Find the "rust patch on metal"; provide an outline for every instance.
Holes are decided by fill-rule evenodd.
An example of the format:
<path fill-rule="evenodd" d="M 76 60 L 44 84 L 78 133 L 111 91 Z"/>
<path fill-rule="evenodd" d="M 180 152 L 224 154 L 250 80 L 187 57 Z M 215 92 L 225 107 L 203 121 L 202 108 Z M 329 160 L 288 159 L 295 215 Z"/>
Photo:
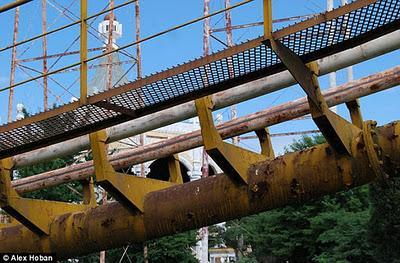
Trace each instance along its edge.
<path fill-rule="evenodd" d="M 369 88 L 372 90 L 379 90 L 380 86 L 376 84 L 373 85 Z"/>
<path fill-rule="evenodd" d="M 332 155 L 333 153 L 332 149 L 328 146 L 328 147 L 325 148 L 325 151 L 328 156 Z"/>
<path fill-rule="evenodd" d="M 102 220 L 101 226 L 107 228 L 111 226 L 115 221 L 113 218 L 109 218 L 107 219 L 103 221 Z"/>
<path fill-rule="evenodd" d="M 193 212 L 188 212 L 187 214 L 187 218 L 189 221 L 193 219 L 195 215 Z"/>
<path fill-rule="evenodd" d="M 303 196 L 305 192 L 298 180 L 295 178 L 294 178 L 291 183 L 290 186 L 290 191 L 293 196 L 297 199 L 301 198 L 302 194 Z"/>
<path fill-rule="evenodd" d="M 249 187 L 249 197 L 252 202 L 263 199 L 268 193 L 269 191 L 269 185 L 267 181 L 263 180 L 256 183 L 251 184 Z"/>

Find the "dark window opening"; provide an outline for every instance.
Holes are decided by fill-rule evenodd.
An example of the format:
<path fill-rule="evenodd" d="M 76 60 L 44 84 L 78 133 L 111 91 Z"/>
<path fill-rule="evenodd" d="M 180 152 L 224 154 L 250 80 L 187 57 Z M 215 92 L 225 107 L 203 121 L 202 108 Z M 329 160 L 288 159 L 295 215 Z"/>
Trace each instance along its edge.
<path fill-rule="evenodd" d="M 148 178 L 161 180 L 164 181 L 168 181 L 170 176 L 168 166 L 168 162 L 167 158 L 163 158 L 155 161 L 149 166 L 150 170 L 146 177 Z M 188 170 L 180 161 L 180 167 L 182 175 L 183 183 L 190 182 L 190 178 L 188 174 Z"/>

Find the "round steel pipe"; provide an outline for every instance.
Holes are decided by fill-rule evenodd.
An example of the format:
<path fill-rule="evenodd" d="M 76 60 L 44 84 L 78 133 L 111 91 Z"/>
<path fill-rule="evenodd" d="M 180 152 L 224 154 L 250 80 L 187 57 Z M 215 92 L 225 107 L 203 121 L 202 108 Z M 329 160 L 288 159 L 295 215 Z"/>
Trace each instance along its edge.
<path fill-rule="evenodd" d="M 106 249 L 120 247 L 133 242 L 138 242 L 197 228 L 257 213 L 293 203 L 298 203 L 327 194 L 368 183 L 374 180 L 377 176 L 370 167 L 370 158 L 364 132 L 360 132 L 351 142 L 352 156 L 336 154 L 328 144 L 319 145 L 303 151 L 287 154 L 271 160 L 248 166 L 249 185 L 235 183 L 229 176 L 221 174 L 147 194 L 144 201 L 144 213 L 130 211 L 117 202 L 75 213 L 69 213 L 57 217 L 51 223 L 49 236 L 38 236 L 21 225 L 0 229 L 0 253 L 55 252 L 60 259 L 72 257 Z M 400 121 L 374 130 L 377 146 L 381 147 L 383 159 L 381 166 L 389 175 L 400 170 Z"/>
<path fill-rule="evenodd" d="M 400 47 L 400 30 L 391 33 L 356 47 L 322 59 L 318 60 L 321 75 L 323 75 L 381 55 L 396 50 Z M 119 141 L 118 140 L 136 135 L 193 117 L 197 115 L 195 109 L 194 102 L 188 102 L 162 111 L 139 118 L 107 129 L 109 136 L 109 142 Z M 213 99 L 216 109 L 220 109 L 247 100 L 276 91 L 296 83 L 288 70 L 280 73 L 263 78 L 213 95 Z M 14 156 L 14 162 L 17 168 L 30 165 L 75 153 L 90 148 L 89 136 L 83 136 L 62 143 L 56 144 L 37 150 Z"/>

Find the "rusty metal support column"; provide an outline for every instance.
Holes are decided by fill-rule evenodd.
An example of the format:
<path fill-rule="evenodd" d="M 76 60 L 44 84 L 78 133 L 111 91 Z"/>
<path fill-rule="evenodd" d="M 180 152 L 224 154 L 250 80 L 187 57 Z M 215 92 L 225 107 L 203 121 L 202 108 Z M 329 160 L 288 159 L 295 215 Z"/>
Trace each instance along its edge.
<path fill-rule="evenodd" d="M 126 174 L 116 172 L 108 160 L 107 155 L 107 135 L 105 130 L 90 134 L 90 137 L 92 146 L 93 160 L 95 168 L 96 182 L 115 197 L 114 198 L 126 206 L 126 207 L 134 212 L 140 211 L 144 212 L 144 197 L 147 193 L 169 187 L 175 185 L 175 182 L 167 182 L 139 177 L 126 175 Z M 171 174 L 172 180 L 179 181 L 180 174 Z M 171 167 L 170 171 L 181 172 L 178 168 L 174 167 L 175 163 L 175 159 Z"/>
<path fill-rule="evenodd" d="M 228 177 L 222 174 L 147 194 L 144 199 L 145 213 L 133 213 L 116 202 L 85 211 L 57 217 L 50 225 L 50 236 L 39 239 L 22 225 L 0 229 L 0 253 L 31 252 L 43 252 L 42 244 L 50 244 L 49 250 L 62 259 L 106 249 L 120 247 L 131 242 L 138 242 L 197 228 L 257 213 L 293 203 L 298 203 L 327 194 L 368 183 L 376 179 L 377 174 L 369 166 L 372 160 L 378 160 L 378 165 L 389 175 L 400 169 L 400 121 L 378 128 L 374 128 L 373 122 L 370 126 L 371 130 L 366 130 L 351 141 L 353 156 L 339 155 L 327 144 L 319 145 L 303 151 L 284 155 L 272 160 L 256 164 L 248 169 L 249 180 L 258 187 L 249 188 L 246 184 L 239 186 Z M 380 165 L 377 151 L 370 151 L 365 148 L 371 146 L 371 141 L 377 145 L 376 149 L 385 157 Z M 368 139 L 363 138 L 367 135 Z"/>
<path fill-rule="evenodd" d="M 43 55 L 43 75 L 44 73 L 43 80 L 43 102 L 44 108 L 43 108 L 45 111 L 48 110 L 48 80 L 47 71 L 48 73 L 47 64 L 47 36 L 43 35 L 42 41 Z M 47 13 L 46 9 L 47 5 L 47 0 L 42 0 L 42 34 L 45 34 L 47 31 Z"/>
<path fill-rule="evenodd" d="M 141 30 L 140 11 L 140 0 L 135 1 L 135 42 L 140 42 L 141 37 L 140 28 Z M 142 62 L 141 47 L 141 43 L 136 44 L 136 59 L 137 75 L 137 79 L 141 79 L 142 77 Z M 143 133 L 139 135 L 139 141 L 141 146 L 145 146 L 145 133 Z M 140 167 L 140 175 L 141 177 L 145 177 L 145 164 L 141 162 Z"/>
<path fill-rule="evenodd" d="M 114 48 L 113 46 L 114 44 L 113 40 L 114 24 L 115 17 L 113 7 L 114 9 L 114 0 L 110 0 L 109 3 L 109 9 L 111 9 L 111 11 L 109 14 L 109 27 L 108 42 L 106 48 L 106 52 L 112 52 Z M 110 53 L 107 57 L 108 64 L 107 67 L 107 82 L 106 89 L 109 90 L 113 88 L 113 77 L 112 66 L 114 53 Z"/>
<path fill-rule="evenodd" d="M 201 132 L 205 150 L 213 159 L 224 172 L 238 183 L 243 183 L 248 184 L 249 182 L 247 170 L 252 164 L 263 161 L 268 159 L 268 157 L 239 147 L 228 143 L 224 142 L 219 134 L 217 129 L 214 124 L 212 112 L 213 104 L 210 96 L 195 100 L 195 102 L 201 128 Z"/>
<path fill-rule="evenodd" d="M 199 263 L 208 263 L 208 237 L 209 233 L 208 230 L 208 226 L 204 226 L 198 230 L 199 236 L 200 249 L 198 257 Z M 211 18 L 209 17 L 203 21 L 203 56 L 209 55 L 210 51 L 209 49 L 210 45 L 210 24 Z M 207 178 L 209 174 L 209 157 L 204 146 L 202 152 L 201 174 L 201 178 Z M 210 0 L 204 0 L 203 11 L 203 16 L 208 16 L 210 12 Z M 208 79 L 204 75 L 205 83 L 208 83 Z M 206 73 L 207 75 L 207 68 Z"/>
<path fill-rule="evenodd" d="M 19 20 L 20 8 L 16 6 L 15 13 L 14 24 L 13 43 L 14 47 L 12 49 L 11 67 L 10 76 L 10 86 L 8 104 L 8 116 L 7 121 L 12 123 L 13 119 L 13 108 L 14 90 L 13 86 L 15 83 L 15 75 L 17 64 L 17 48 L 15 45 L 17 42 L 19 27 Z"/>
<path fill-rule="evenodd" d="M 361 129 L 363 124 L 363 120 L 360 108 L 360 104 L 359 99 L 356 99 L 348 102 L 346 102 L 346 105 L 350 113 L 350 116 L 353 124 Z"/>
<path fill-rule="evenodd" d="M 209 55 L 210 35 L 210 18 L 205 18 L 203 24 L 203 56 L 205 56 Z M 202 178 L 207 177 L 209 173 L 209 165 L 207 152 L 203 148 L 202 159 Z M 203 16 L 208 16 L 210 12 L 210 0 L 204 0 L 204 11 Z M 205 82 L 207 82 L 207 78 L 205 75 Z"/>
<path fill-rule="evenodd" d="M 272 11 L 272 0 L 263 0 L 263 7 L 264 25 L 264 36 L 266 37 L 270 37 L 272 33 L 273 28 Z"/>
<path fill-rule="evenodd" d="M 329 88 L 335 88 L 337 85 L 337 77 L 336 72 L 332 72 L 330 73 L 329 74 Z M 328 12 L 333 10 L 334 5 L 334 1 L 332 0 L 327 0 L 327 2 L 326 7 L 327 5 L 326 11 Z M 337 107 L 332 107 L 332 111 L 335 113 L 337 113 Z"/>
<path fill-rule="evenodd" d="M 141 38 L 140 27 L 141 29 L 140 12 L 140 0 L 137 0 L 135 3 L 135 42 L 139 42 Z M 140 79 L 142 78 L 142 72 L 141 47 L 141 43 L 138 43 L 136 46 L 136 58 L 137 74 L 137 78 Z"/>

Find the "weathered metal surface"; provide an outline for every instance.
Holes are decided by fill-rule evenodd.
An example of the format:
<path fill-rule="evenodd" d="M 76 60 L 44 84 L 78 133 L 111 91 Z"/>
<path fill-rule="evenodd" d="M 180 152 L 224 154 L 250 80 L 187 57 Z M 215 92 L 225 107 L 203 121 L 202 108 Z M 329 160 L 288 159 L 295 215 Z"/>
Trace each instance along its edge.
<path fill-rule="evenodd" d="M 150 192 L 170 187 L 176 184 L 175 183 L 127 175 L 122 173 L 117 173 L 109 162 L 107 156 L 106 144 L 107 138 L 105 130 L 90 134 L 96 178 L 96 182 L 104 188 L 108 192 L 112 194 L 114 198 L 120 202 L 126 207 L 131 210 L 136 211 L 137 209 L 142 212 L 144 211 L 144 196 Z M 175 179 L 178 180 L 177 171 L 175 167 Z"/>
<path fill-rule="evenodd" d="M 10 78 L 10 86 L 14 85 L 15 81 L 15 76 L 17 64 L 16 59 L 17 61 L 17 48 L 13 46 L 12 53 L 11 61 Z M 13 120 L 13 106 L 14 94 L 14 90 L 12 87 L 9 91 L 8 102 L 8 110 L 7 121 L 10 122 Z M 19 29 L 19 23 L 20 7 L 16 7 L 15 11 L 14 26 L 13 39 L 13 43 L 14 45 L 17 41 Z"/>
<path fill-rule="evenodd" d="M 47 72 L 48 74 L 47 61 L 47 37 L 45 34 L 42 39 L 43 59 L 42 64 L 43 62 L 43 69 L 42 71 L 44 75 L 43 80 L 43 107 L 44 111 L 48 111 L 48 79 Z M 42 0 L 42 32 L 44 35 L 47 31 L 47 10 L 46 12 L 47 6 L 47 2 L 46 0 Z"/>
<path fill-rule="evenodd" d="M 0 126 L 0 157 L 6 157 L 48 145 L 120 123 L 133 118 L 117 111 L 112 111 L 95 106 L 97 102 L 109 99 L 110 103 L 137 111 L 138 116 L 142 116 L 210 94 L 284 70 L 278 60 L 269 49 L 259 43 L 265 38 L 262 37 L 211 55 L 136 81 L 132 83 L 89 97 L 87 106 L 76 103 L 68 104 L 56 109 L 42 113 L 20 121 Z M 400 25 L 400 2 L 396 0 L 379 1 L 359 0 L 343 7 L 289 27 L 275 32 L 273 36 L 289 47 L 294 46 L 298 55 L 306 62 L 313 61 L 319 58 L 350 48 L 398 29 Z M 327 28 L 330 33 L 333 25 L 340 24 L 344 16 L 354 19 L 338 27 L 328 44 L 325 40 L 324 32 Z M 234 66 L 234 77 L 230 79 L 229 74 L 219 74 L 228 70 L 226 59 L 231 58 Z M 206 70 L 210 73 L 206 82 L 203 77 Z M 84 117 L 76 121 L 78 114 Z M 256 54 L 255 59 L 249 54 Z M 243 59 L 250 63 L 242 63 Z M 371 27 L 364 27 L 367 23 Z M 350 35 L 343 36 L 343 32 Z"/>
<path fill-rule="evenodd" d="M 79 67 L 80 73 L 80 101 L 83 105 L 87 102 L 88 90 L 88 65 L 86 61 L 88 52 L 88 28 L 87 17 L 88 9 L 87 0 L 81 0 L 80 3 L 80 69 Z"/>
<path fill-rule="evenodd" d="M 323 96 L 319 85 L 318 76 L 319 69 L 316 62 L 309 63 L 308 66 L 303 63 L 300 57 L 278 40 L 270 38 L 267 42 L 285 65 L 305 92 L 309 101 L 310 111 L 314 121 L 326 139 L 334 149 L 340 153 L 352 154 L 349 143 L 355 135 L 359 132 L 359 128 L 341 117 L 330 110 Z"/>
<path fill-rule="evenodd" d="M 85 194 L 92 194 L 92 197 L 85 196 L 85 200 L 88 204 L 84 205 L 60 202 L 24 198 L 20 197 L 11 184 L 10 178 L 13 165 L 11 159 L 7 157 L 7 159 L 0 160 L 0 208 L 20 222 L 32 232 L 38 235 L 48 235 L 50 231 L 49 227 L 52 220 L 57 216 L 67 212 L 73 212 L 82 211 L 90 207 L 96 206 L 96 203 L 93 197 L 94 190 L 87 189 L 90 185 L 85 187 Z"/>
<path fill-rule="evenodd" d="M 253 131 L 282 122 L 297 118 L 309 113 L 308 100 L 303 98 L 287 103 L 227 122 L 221 125 L 217 126 L 220 134 L 223 139 Z M 181 135 L 171 139 L 137 148 L 116 154 L 109 157 L 112 165 L 117 170 L 130 165 L 141 163 L 159 158 L 170 156 L 172 154 L 185 151 L 202 145 L 202 141 L 200 131 L 196 131 L 191 133 Z M 396 86 L 400 84 L 400 66 L 395 68 L 343 85 L 333 89 L 325 90 L 324 96 L 329 106 L 333 106 L 338 104 L 343 103 Z M 20 193 L 32 191 L 57 185 L 67 182 L 85 178 L 94 173 L 93 162 L 87 162 L 14 181 L 13 184 Z"/>
<path fill-rule="evenodd" d="M 273 31 L 272 9 L 272 0 L 263 0 L 263 14 L 264 18 L 263 19 L 264 37 L 269 38 L 270 38 Z"/>
<path fill-rule="evenodd" d="M 273 148 L 271 139 L 271 135 L 268 128 L 264 128 L 264 129 L 255 130 L 255 132 L 260 143 L 261 150 L 261 154 L 267 156 L 267 157 L 272 159 L 275 158 L 275 154 Z"/>
<path fill-rule="evenodd" d="M 114 126 L 107 129 L 110 142 L 114 142 L 124 138 L 136 135 L 196 116 L 195 106 L 193 101 L 173 107 Z M 318 60 L 321 75 L 355 64 L 398 49 L 400 46 L 400 30 L 368 42 L 352 49 Z M 262 78 L 256 81 L 250 82 L 212 95 L 216 110 L 242 101 L 254 98 L 289 86 L 296 83 L 288 71 L 284 71 L 273 75 Z M 22 167 L 69 155 L 90 148 L 89 136 L 85 135 L 65 142 L 52 145 L 13 157 L 16 167 Z"/>
<path fill-rule="evenodd" d="M 61 258 L 66 258 L 110 248 L 119 247 L 131 242 L 137 242 L 167 235 L 257 213 L 292 203 L 300 203 L 330 193 L 368 183 L 376 179 L 376 174 L 369 167 L 370 160 L 366 150 L 363 135 L 361 132 L 351 143 L 353 156 L 338 155 L 328 144 L 319 145 L 303 151 L 284 155 L 269 161 L 261 162 L 250 167 L 248 171 L 249 177 L 249 185 L 238 185 L 227 176 L 221 174 L 147 194 L 144 201 L 144 214 L 126 210 L 120 203 L 113 203 L 81 212 L 59 216 L 51 223 L 49 236 L 40 238 L 22 226 L 4 228 L 0 229 L 0 252 L 54 252 Z M 382 167 L 388 175 L 393 174 L 400 166 L 400 121 L 371 130 L 383 158 Z"/>
<path fill-rule="evenodd" d="M 346 103 L 346 107 L 348 108 L 352 122 L 355 125 L 361 129 L 363 128 L 363 119 L 360 108 L 360 104 L 359 99 L 357 99 L 347 102 Z"/>
<path fill-rule="evenodd" d="M 250 151 L 228 143 L 224 142 L 219 134 L 217 129 L 214 124 L 212 112 L 213 106 L 210 96 L 195 100 L 195 102 L 201 128 L 201 134 L 204 145 L 204 148 L 207 152 L 224 172 L 228 176 L 239 182 L 247 184 L 248 182 L 248 169 L 251 165 L 266 159 L 266 156 Z"/>
<path fill-rule="evenodd" d="M 170 176 L 169 178 L 169 182 L 180 184 L 184 183 L 183 182 L 182 171 L 181 173 L 179 158 L 177 154 L 167 157 L 168 161 L 168 171 Z"/>

